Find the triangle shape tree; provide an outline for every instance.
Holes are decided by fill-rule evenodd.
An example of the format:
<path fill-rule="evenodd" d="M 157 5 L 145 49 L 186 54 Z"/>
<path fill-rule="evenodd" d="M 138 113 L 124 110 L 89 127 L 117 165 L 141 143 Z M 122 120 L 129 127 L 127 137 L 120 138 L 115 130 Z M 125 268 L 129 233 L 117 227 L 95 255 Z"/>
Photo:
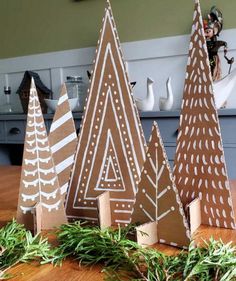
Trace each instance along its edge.
<path fill-rule="evenodd" d="M 184 205 L 190 203 L 194 198 L 199 197 L 201 201 L 201 209 L 202 223 L 209 225 L 228 228 L 235 228 L 235 220 L 229 181 L 226 167 L 223 147 L 218 117 L 215 105 L 213 93 L 212 80 L 209 64 L 208 56 L 199 1 L 195 0 L 195 5 L 192 30 L 189 51 L 184 90 L 181 112 L 180 117 L 180 122 L 174 166 L 174 171 L 175 181 Z"/>
<path fill-rule="evenodd" d="M 97 221 L 97 214 L 96 197 L 106 191 L 110 191 L 110 198 L 112 217 L 112 224 L 129 224 L 137 186 L 145 156 L 145 141 L 136 106 L 132 94 L 127 74 L 124 63 L 119 40 L 109 1 L 107 1 L 103 23 L 96 53 L 97 53 L 91 80 L 91 84 L 83 121 L 79 137 L 79 141 L 77 150 L 75 167 L 73 171 L 73 177 L 66 203 L 67 214 L 69 218 L 79 218 L 88 220 Z M 107 165 L 115 166 L 113 180 L 107 174 Z"/>
<path fill-rule="evenodd" d="M 50 129 L 49 137 L 49 141 L 57 174 L 60 187 L 61 194 L 65 197 L 68 187 L 75 156 L 76 148 L 78 141 L 74 121 L 72 113 L 70 107 L 66 88 L 65 84 L 63 84 L 60 97 L 58 103 L 56 111 Z"/>
<path fill-rule="evenodd" d="M 29 101 L 28 110 L 26 131 L 20 184 L 17 213 L 17 221 L 24 224 L 27 229 L 34 230 L 34 225 L 32 212 L 38 202 L 41 204 L 42 211 L 41 216 L 41 229 L 51 229 L 62 224 L 67 222 L 62 198 L 60 193 L 58 180 L 53 161 L 43 117 L 36 89 L 33 78 L 32 78 Z"/>
<path fill-rule="evenodd" d="M 184 247 L 188 246 L 190 239 L 190 234 L 188 225 L 176 186 L 175 186 L 165 150 L 156 121 L 153 123 L 152 132 L 148 148 L 147 155 L 141 175 L 141 179 L 138 186 L 138 192 L 136 196 L 136 201 L 134 205 L 134 210 L 132 216 L 132 222 L 139 222 L 143 224 L 152 221 L 157 221 L 157 226 L 158 242 L 173 245 L 173 246 Z"/>

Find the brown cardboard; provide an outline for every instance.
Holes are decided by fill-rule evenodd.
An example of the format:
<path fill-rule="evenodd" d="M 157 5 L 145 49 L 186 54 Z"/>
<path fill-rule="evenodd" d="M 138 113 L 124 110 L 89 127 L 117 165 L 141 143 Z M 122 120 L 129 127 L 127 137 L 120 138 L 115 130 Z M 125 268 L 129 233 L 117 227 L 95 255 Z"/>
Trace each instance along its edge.
<path fill-rule="evenodd" d="M 232 203 L 232 199 L 225 161 L 224 153 L 219 122 L 214 100 L 212 81 L 204 32 L 201 11 L 199 1 L 195 0 L 195 5 L 192 30 L 189 51 L 182 105 L 180 117 L 180 122 L 174 166 L 174 171 L 175 181 L 184 205 L 189 204 L 194 198 L 199 197 L 201 201 L 201 215 L 203 224 L 228 228 L 235 228 L 235 217 Z"/>
<path fill-rule="evenodd" d="M 158 242 L 157 223 L 156 221 L 152 222 L 149 222 L 141 225 L 137 227 L 136 228 L 137 243 L 142 246 L 144 247 L 147 246 L 152 245 Z"/>
<path fill-rule="evenodd" d="M 42 207 L 41 226 L 42 230 L 46 229 L 50 229 L 59 225 L 67 222 L 62 198 L 59 189 L 59 185 L 53 161 L 43 117 L 38 98 L 37 93 L 33 79 L 32 79 L 27 119 L 23 159 L 19 193 L 17 213 L 17 222 L 24 224 L 27 229 L 34 230 L 34 225 L 32 211 L 36 203 L 41 203 Z"/>
<path fill-rule="evenodd" d="M 34 235 L 36 235 L 40 233 L 41 232 L 42 222 L 42 206 L 40 202 L 38 203 L 36 203 L 36 204 L 32 211 L 33 212 L 34 224 Z"/>
<path fill-rule="evenodd" d="M 194 233 L 201 224 L 201 202 L 199 198 L 195 198 L 188 206 L 189 212 L 189 218 L 190 226 L 191 236 Z"/>
<path fill-rule="evenodd" d="M 97 222 L 97 217 L 96 198 L 105 191 L 110 191 L 110 199 L 113 225 L 125 225 L 129 223 L 138 181 L 140 176 L 141 170 L 145 157 L 145 141 L 137 110 L 130 87 L 128 77 L 126 72 L 117 31 L 109 2 L 107 1 L 100 37 L 96 51 L 96 57 L 86 106 L 80 131 L 72 182 L 67 196 L 66 205 L 67 214 L 69 218 L 78 218 Z"/>
<path fill-rule="evenodd" d="M 154 122 L 151 136 L 147 152 L 147 156 L 141 175 L 141 179 L 138 188 L 138 192 L 136 196 L 136 201 L 134 205 L 134 210 L 132 216 L 132 222 L 146 223 L 150 221 L 156 221 L 158 226 L 158 232 L 159 242 L 180 247 L 184 247 L 188 245 L 190 241 L 190 235 L 188 225 L 179 196 L 177 189 L 173 180 L 168 160 L 160 134 L 156 121 Z"/>
<path fill-rule="evenodd" d="M 51 148 L 56 171 L 58 176 L 58 179 L 60 187 L 60 191 L 64 198 L 66 194 L 68 187 L 75 156 L 76 148 L 78 141 L 74 121 L 72 113 L 70 107 L 66 87 L 64 83 L 61 90 L 61 94 L 59 99 L 58 104 L 50 129 L 49 137 L 49 141 Z"/>
<path fill-rule="evenodd" d="M 110 193 L 108 190 L 97 197 L 98 218 L 99 224 L 99 225 L 101 229 L 106 228 L 111 226 L 111 216 L 110 199 Z"/>

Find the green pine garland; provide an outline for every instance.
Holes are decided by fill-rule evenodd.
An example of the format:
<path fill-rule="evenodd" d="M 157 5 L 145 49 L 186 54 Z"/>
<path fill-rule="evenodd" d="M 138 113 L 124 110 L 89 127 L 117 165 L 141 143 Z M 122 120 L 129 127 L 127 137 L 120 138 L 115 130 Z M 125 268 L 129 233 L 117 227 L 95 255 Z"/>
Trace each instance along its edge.
<path fill-rule="evenodd" d="M 134 233 L 134 227 L 101 230 L 97 227 L 91 227 L 85 226 L 78 222 L 61 226 L 57 234 L 60 245 L 56 250 L 55 255 L 52 261 L 57 264 L 62 262 L 66 257 L 71 256 L 83 264 L 88 265 L 103 263 L 105 267 L 106 279 L 110 281 L 122 281 L 126 280 L 141 281 L 211 281 L 227 281 L 236 280 L 236 247 L 232 246 L 231 243 L 225 244 L 221 241 L 215 241 L 213 238 L 202 247 L 195 247 L 193 243 L 189 246 L 188 251 L 183 251 L 175 256 L 168 256 L 151 248 L 142 248 L 136 243 L 127 238 Z"/>
<path fill-rule="evenodd" d="M 111 281 L 125 281 L 127 280 L 140 281 L 227 281 L 236 280 L 236 247 L 231 245 L 231 243 L 225 244 L 221 241 L 217 241 L 211 239 L 202 247 L 195 247 L 192 243 L 187 251 L 181 251 L 178 255 L 172 256 L 168 256 L 151 248 L 143 248 L 129 238 L 134 236 L 134 227 L 130 226 L 125 228 L 100 230 L 98 227 L 90 227 L 78 222 L 70 224 L 62 225 L 57 232 L 57 236 L 59 241 L 59 246 L 52 249 L 46 238 L 43 238 L 38 235 L 34 237 L 24 227 L 13 220 L 0 230 L 0 280 L 13 277 L 6 272 L 11 267 L 21 262 L 37 261 L 41 263 L 52 263 L 57 265 L 62 263 L 64 259 L 70 256 L 77 260 L 84 265 L 104 264 L 105 279 Z"/>

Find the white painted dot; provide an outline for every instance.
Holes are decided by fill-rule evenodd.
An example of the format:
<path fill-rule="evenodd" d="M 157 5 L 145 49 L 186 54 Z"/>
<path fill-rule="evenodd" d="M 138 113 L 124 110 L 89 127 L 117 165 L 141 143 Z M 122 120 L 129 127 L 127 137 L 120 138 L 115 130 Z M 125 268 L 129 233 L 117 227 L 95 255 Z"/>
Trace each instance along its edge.
<path fill-rule="evenodd" d="M 116 93 L 118 92 L 114 91 L 114 95 L 118 94 Z"/>
<path fill-rule="evenodd" d="M 78 201 L 81 202 L 81 198 L 79 198 Z"/>
<path fill-rule="evenodd" d="M 108 84 L 107 83 L 103 84 L 105 85 L 106 88 Z"/>
<path fill-rule="evenodd" d="M 112 83 L 112 87 L 116 86 L 114 85 L 116 84 Z"/>
<path fill-rule="evenodd" d="M 101 100 L 100 103 L 101 107 L 103 104 L 103 102 Z"/>
<path fill-rule="evenodd" d="M 141 190 L 143 191 L 141 192 L 146 193 L 146 190 L 144 189 Z"/>
<path fill-rule="evenodd" d="M 158 143 L 155 143 L 155 147 L 158 147 Z"/>
<path fill-rule="evenodd" d="M 143 208 L 143 206 L 144 205 L 140 204 L 140 208 Z"/>
<path fill-rule="evenodd" d="M 126 135 L 127 134 L 126 131 L 123 131 L 123 134 Z"/>
<path fill-rule="evenodd" d="M 110 80 L 112 77 L 112 75 L 110 74 L 108 76 Z"/>
<path fill-rule="evenodd" d="M 85 204 L 83 205 L 87 205 L 87 202 L 86 201 L 82 202 Z"/>
<path fill-rule="evenodd" d="M 102 92 L 102 96 L 105 96 L 105 92 Z"/>
<path fill-rule="evenodd" d="M 175 210 L 174 206 L 172 206 L 171 209 L 173 212 Z"/>
<path fill-rule="evenodd" d="M 116 204 L 116 207 L 120 206 L 118 205 L 120 204 Z"/>
<path fill-rule="evenodd" d="M 119 117 L 120 121 L 122 118 L 121 114 Z"/>
<path fill-rule="evenodd" d="M 120 101 L 117 99 L 116 98 L 115 103 L 118 103 Z"/>
<path fill-rule="evenodd" d="M 83 192 L 83 190 L 80 190 L 81 195 Z"/>
<path fill-rule="evenodd" d="M 125 204 L 122 204 L 122 208 L 126 207 L 125 206 Z"/>
<path fill-rule="evenodd" d="M 147 170 L 142 171 L 145 173 L 143 174 L 147 174 Z"/>

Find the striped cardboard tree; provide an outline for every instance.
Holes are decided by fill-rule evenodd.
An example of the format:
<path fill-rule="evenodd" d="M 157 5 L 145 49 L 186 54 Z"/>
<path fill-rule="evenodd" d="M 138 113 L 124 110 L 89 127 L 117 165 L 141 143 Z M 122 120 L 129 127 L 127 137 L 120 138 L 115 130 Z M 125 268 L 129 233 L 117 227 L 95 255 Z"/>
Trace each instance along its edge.
<path fill-rule="evenodd" d="M 78 140 L 77 139 L 76 131 L 73 116 L 70 107 L 66 87 L 64 83 L 61 90 L 61 94 L 59 99 L 58 104 L 53 120 L 50 130 L 49 137 L 49 141 L 51 148 L 54 162 L 59 181 L 60 189 L 61 194 L 65 197 L 68 187 L 75 156 L 76 148 Z"/>

